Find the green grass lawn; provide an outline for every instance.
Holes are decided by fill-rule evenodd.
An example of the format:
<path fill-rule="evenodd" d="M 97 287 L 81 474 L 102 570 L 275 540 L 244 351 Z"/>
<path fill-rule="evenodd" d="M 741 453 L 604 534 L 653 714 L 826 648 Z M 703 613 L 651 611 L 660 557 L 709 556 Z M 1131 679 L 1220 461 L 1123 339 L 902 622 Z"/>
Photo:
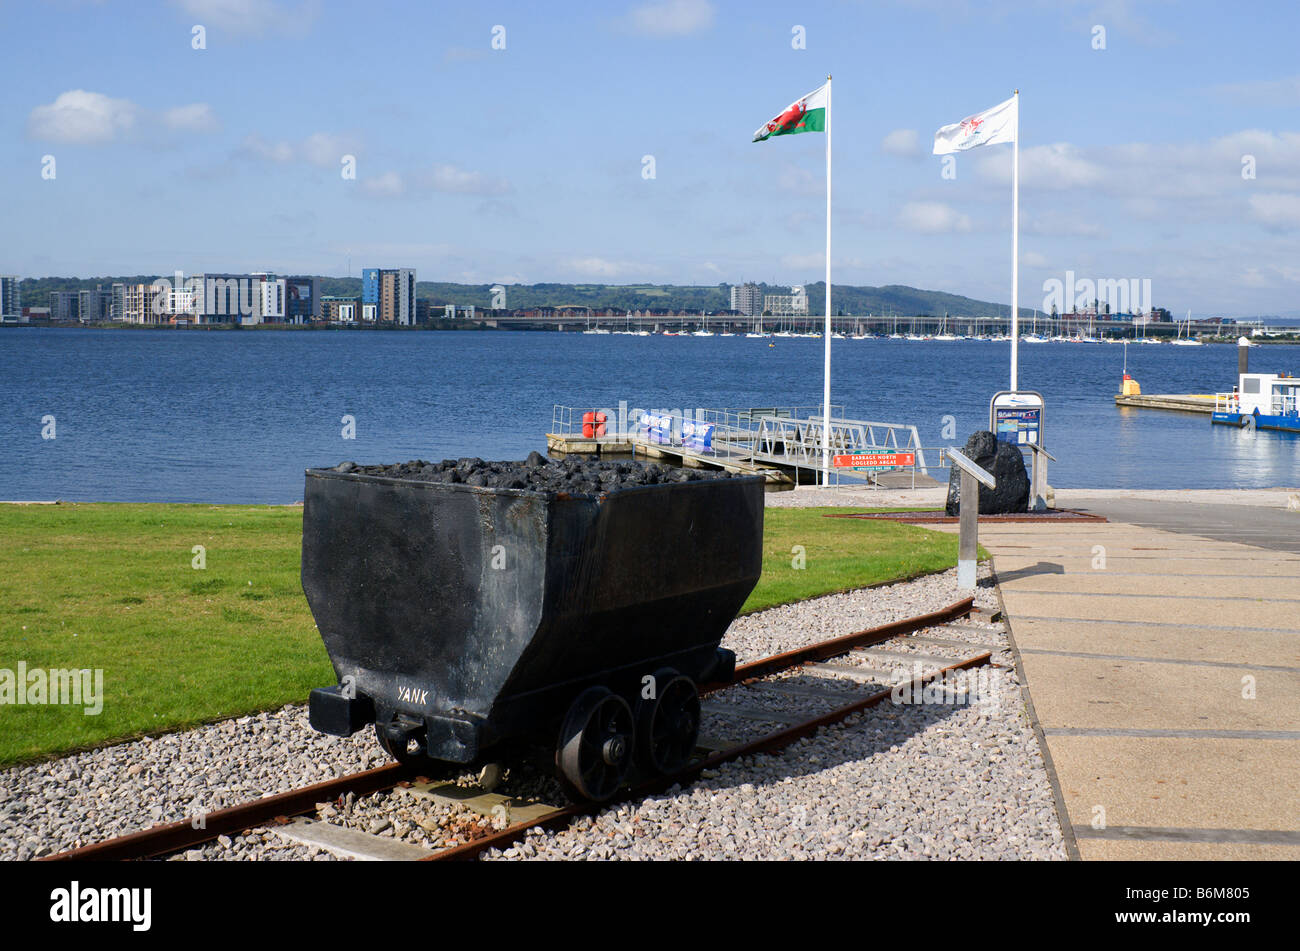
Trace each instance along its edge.
<path fill-rule="evenodd" d="M 826 507 L 822 508 L 767 508 L 764 518 L 763 576 L 741 610 L 744 614 L 829 593 L 882 584 L 944 570 L 956 564 L 957 536 L 884 520 L 825 518 L 829 514 L 888 510 Z M 802 567 L 798 567 L 796 546 L 802 546 Z"/>
<path fill-rule="evenodd" d="M 16 671 L 20 660 L 30 669 L 103 668 L 105 700 L 101 714 L 89 717 L 73 705 L 0 705 L 0 765 L 302 701 L 311 689 L 335 680 L 300 587 L 301 508 L 293 507 L 132 504 L 22 505 L 0 505 L 0 669 Z M 955 564 L 957 538 L 895 523 L 821 517 L 827 513 L 862 509 L 767 509 L 762 578 L 742 610 L 746 613 L 819 595 L 942 570 Z M 193 568 L 195 545 L 205 546 L 206 568 Z M 797 568 L 795 545 L 803 548 L 803 568 Z"/>

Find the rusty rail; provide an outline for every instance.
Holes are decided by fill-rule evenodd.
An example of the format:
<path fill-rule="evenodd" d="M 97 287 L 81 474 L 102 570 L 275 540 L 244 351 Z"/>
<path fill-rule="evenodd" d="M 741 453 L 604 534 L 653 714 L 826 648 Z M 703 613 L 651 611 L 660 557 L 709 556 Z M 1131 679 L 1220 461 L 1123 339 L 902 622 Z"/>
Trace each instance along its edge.
<path fill-rule="evenodd" d="M 235 834 L 282 819 L 311 812 L 317 803 L 331 801 L 345 794 L 368 795 L 416 778 L 436 764 L 410 765 L 393 763 L 171 823 L 162 824 L 45 857 L 37 861 L 116 861 L 157 857 L 207 843 L 222 835 Z M 820 660 L 971 614 L 974 599 L 966 598 L 935 612 L 882 625 L 779 654 L 737 667 L 731 681 L 701 685 L 702 695 L 800 665 Z M 700 771 L 727 760 L 768 749 L 776 750 L 820 728 L 874 705 L 890 695 L 890 688 L 803 724 L 798 724 L 749 744 L 716 753 L 669 776 L 659 777 L 626 792 L 614 801 L 623 801 L 693 779 Z M 562 825 L 574 817 L 608 807 L 608 803 L 571 805 L 530 822 L 517 824 L 487 837 L 432 854 L 428 859 L 451 860 L 474 858 L 484 850 L 517 840 L 533 827 Z M 989 661 L 986 653 L 920 679 L 925 682 L 950 670 Z"/>

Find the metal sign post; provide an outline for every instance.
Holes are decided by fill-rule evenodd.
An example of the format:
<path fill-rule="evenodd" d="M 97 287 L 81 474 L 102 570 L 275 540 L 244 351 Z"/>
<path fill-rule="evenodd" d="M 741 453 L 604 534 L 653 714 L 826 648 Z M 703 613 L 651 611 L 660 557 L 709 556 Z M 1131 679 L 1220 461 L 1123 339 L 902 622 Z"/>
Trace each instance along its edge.
<path fill-rule="evenodd" d="M 978 482 L 993 489 L 996 485 L 995 476 L 976 464 L 958 450 L 948 449 L 947 454 L 952 463 L 961 470 L 959 510 L 958 590 L 974 590 L 976 586 L 976 566 L 978 554 L 977 532 L 978 516 Z"/>
<path fill-rule="evenodd" d="M 1038 391 L 1000 391 L 991 398 L 989 428 L 998 441 L 1011 443 L 1023 451 L 1029 449 L 1031 457 L 1031 496 L 1029 506 L 1030 511 L 1046 510 L 1047 459 L 1056 460 L 1045 451 L 1044 428 L 1044 399 Z"/>

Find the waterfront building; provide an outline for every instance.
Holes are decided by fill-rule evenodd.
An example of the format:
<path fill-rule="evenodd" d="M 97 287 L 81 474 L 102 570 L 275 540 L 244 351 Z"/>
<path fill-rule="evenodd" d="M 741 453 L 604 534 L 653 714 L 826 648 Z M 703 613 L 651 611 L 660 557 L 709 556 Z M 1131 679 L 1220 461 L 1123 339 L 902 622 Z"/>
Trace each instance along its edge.
<path fill-rule="evenodd" d="M 196 315 L 198 308 L 195 291 L 192 286 L 175 287 L 169 283 L 164 284 L 138 283 L 124 286 L 124 319 L 132 323 L 149 325 L 175 323 L 178 317 L 186 321 L 198 322 Z"/>
<path fill-rule="evenodd" d="M 104 289 L 100 284 L 93 290 L 83 290 L 79 292 L 78 314 L 79 320 L 83 323 L 96 323 L 111 320 L 113 297 L 113 289 Z"/>
<path fill-rule="evenodd" d="M 730 287 L 731 309 L 747 316 L 756 316 L 760 314 L 763 308 L 764 301 L 762 291 L 759 285 L 748 281 L 742 285 Z"/>
<path fill-rule="evenodd" d="M 764 296 L 763 311 L 774 316 L 808 316 L 808 303 L 805 289 L 801 286 L 794 286 L 790 295 L 768 295 Z"/>
<path fill-rule="evenodd" d="M 256 307 L 252 320 L 242 320 L 243 323 L 284 323 L 286 316 L 287 280 L 265 273 L 257 273 L 252 275 L 257 284 Z"/>
<path fill-rule="evenodd" d="M 52 321 L 75 321 L 79 319 L 80 297 L 79 293 L 75 291 L 51 291 L 49 295 L 48 303 Z"/>
<path fill-rule="evenodd" d="M 19 280 L 18 276 L 4 275 L 0 277 L 0 320 L 11 321 L 19 321 L 22 312 L 19 288 Z"/>
<path fill-rule="evenodd" d="M 321 314 L 323 319 L 333 323 L 352 323 L 357 321 L 359 317 L 359 298 L 346 296 L 327 296 L 320 299 Z"/>
<path fill-rule="evenodd" d="M 186 287 L 192 289 L 193 309 L 191 313 L 195 323 L 220 323 L 237 322 L 243 325 L 254 325 L 264 323 L 283 323 L 290 319 L 290 300 L 289 281 L 295 282 L 298 294 L 294 322 L 307 322 L 318 312 L 317 278 L 281 278 L 266 272 L 256 272 L 251 274 L 209 273 L 195 275 L 185 282 Z"/>
<path fill-rule="evenodd" d="M 319 291 L 319 278 L 311 276 L 289 276 L 284 279 L 286 292 L 285 321 L 292 324 L 303 324 L 323 319 L 322 304 Z"/>
<path fill-rule="evenodd" d="M 363 319 L 369 321 L 391 322 L 408 326 L 414 323 L 416 318 L 416 271 L 411 268 L 364 268 L 362 272 L 362 305 Z"/>

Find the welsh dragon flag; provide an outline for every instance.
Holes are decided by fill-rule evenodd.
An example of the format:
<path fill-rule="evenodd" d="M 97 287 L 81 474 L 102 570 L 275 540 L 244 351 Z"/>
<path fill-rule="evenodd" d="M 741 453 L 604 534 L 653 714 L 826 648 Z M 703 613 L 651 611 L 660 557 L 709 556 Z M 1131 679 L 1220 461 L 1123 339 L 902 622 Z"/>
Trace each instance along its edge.
<path fill-rule="evenodd" d="M 825 131 L 827 96 L 827 87 L 824 83 L 822 86 L 793 103 L 777 116 L 762 125 L 754 134 L 753 141 L 759 142 L 775 136 L 808 132 L 818 132 Z"/>

